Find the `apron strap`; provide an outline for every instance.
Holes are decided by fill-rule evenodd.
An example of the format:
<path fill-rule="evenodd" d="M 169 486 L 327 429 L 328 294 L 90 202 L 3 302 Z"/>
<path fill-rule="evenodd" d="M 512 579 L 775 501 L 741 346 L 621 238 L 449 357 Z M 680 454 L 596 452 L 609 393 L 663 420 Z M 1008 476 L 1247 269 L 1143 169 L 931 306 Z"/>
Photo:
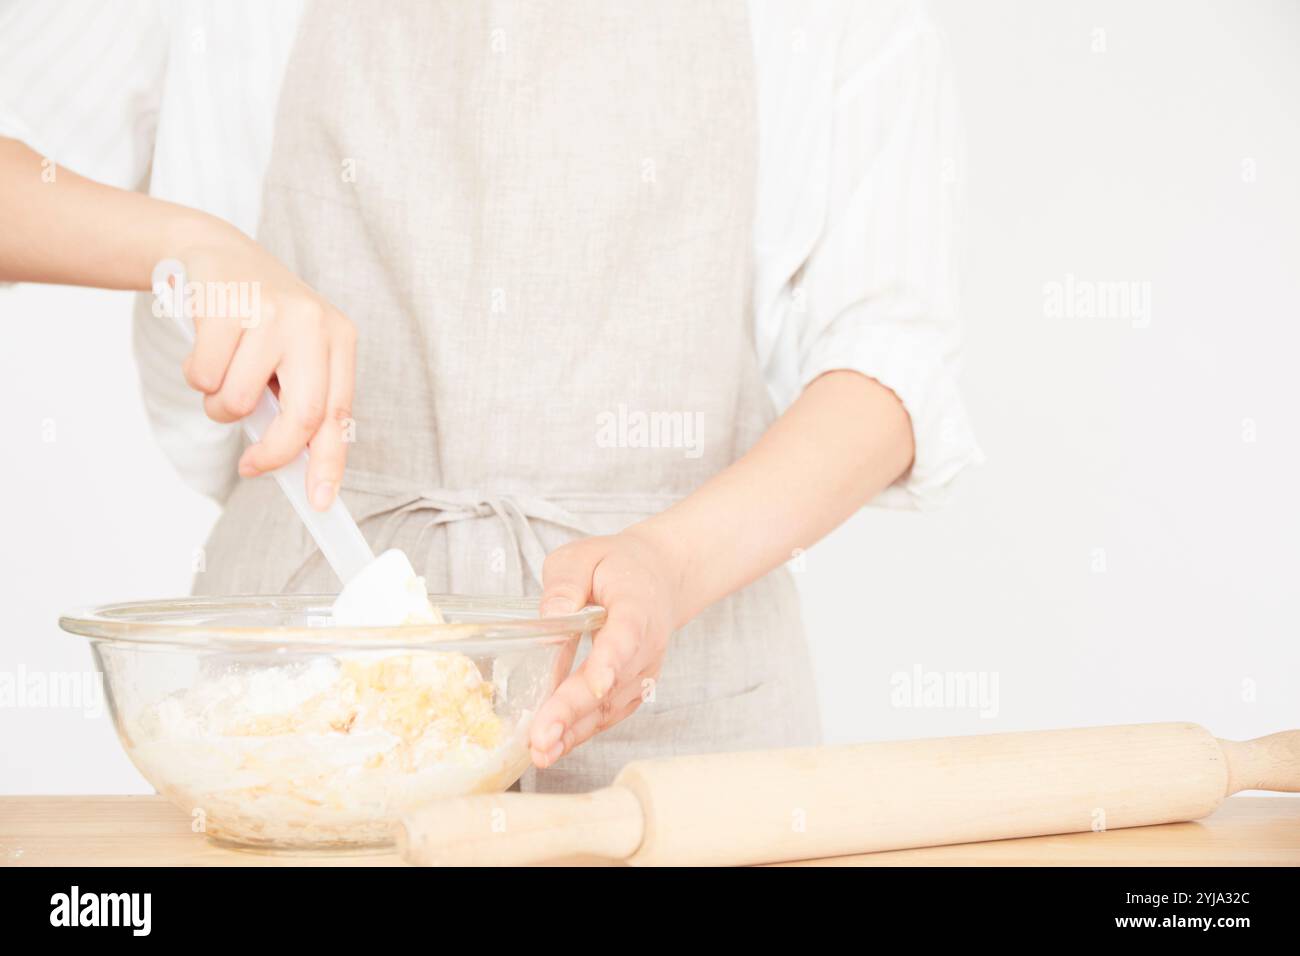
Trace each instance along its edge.
<path fill-rule="evenodd" d="M 506 532 L 512 574 L 518 580 L 521 594 L 525 591 L 528 574 L 540 587 L 546 551 L 532 523 L 540 521 L 589 537 L 603 531 L 584 516 L 604 514 L 652 515 L 680 500 L 680 496 L 658 493 L 582 493 L 542 495 L 469 489 L 416 488 L 395 477 L 349 469 L 342 488 L 383 499 L 357 515 L 362 526 L 377 519 L 385 519 L 378 534 L 371 539 L 377 551 L 392 545 L 402 520 L 413 515 L 427 516 L 415 542 L 418 550 L 427 534 L 440 525 L 480 518 L 497 518 Z M 308 557 L 285 585 L 288 593 L 320 557 L 318 550 Z"/>
<path fill-rule="evenodd" d="M 476 518 L 495 517 L 501 522 L 510 544 L 508 557 L 523 594 L 526 570 L 540 586 L 546 551 L 531 521 L 540 520 L 585 535 L 596 534 L 589 523 L 544 498 L 509 494 L 498 494 L 468 490 L 430 489 L 414 493 L 373 516 L 387 518 L 380 538 L 388 544 L 396 535 L 396 525 L 403 517 L 418 513 L 429 515 L 417 538 L 417 549 L 426 534 L 439 525 Z"/>

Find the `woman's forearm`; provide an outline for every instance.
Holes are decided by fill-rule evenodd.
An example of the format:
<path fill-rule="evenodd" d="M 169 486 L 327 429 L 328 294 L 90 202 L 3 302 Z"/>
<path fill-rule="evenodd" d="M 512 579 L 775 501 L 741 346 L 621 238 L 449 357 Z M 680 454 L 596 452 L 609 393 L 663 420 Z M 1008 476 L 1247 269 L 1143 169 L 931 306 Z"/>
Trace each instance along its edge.
<path fill-rule="evenodd" d="M 0 137 L 0 260 L 0 281 L 26 281 L 148 291 L 154 264 L 207 234 L 235 231 L 233 226 L 193 209 L 89 180 L 61 167 L 52 167 L 44 158 L 19 141 Z"/>
<path fill-rule="evenodd" d="M 669 552 L 682 576 L 674 625 L 681 626 L 704 608 L 790 559 L 798 549 L 809 547 L 909 470 L 915 452 L 909 415 L 895 394 L 874 380 L 853 371 L 834 371 L 817 378 L 746 454 L 672 508 L 630 529 Z"/>

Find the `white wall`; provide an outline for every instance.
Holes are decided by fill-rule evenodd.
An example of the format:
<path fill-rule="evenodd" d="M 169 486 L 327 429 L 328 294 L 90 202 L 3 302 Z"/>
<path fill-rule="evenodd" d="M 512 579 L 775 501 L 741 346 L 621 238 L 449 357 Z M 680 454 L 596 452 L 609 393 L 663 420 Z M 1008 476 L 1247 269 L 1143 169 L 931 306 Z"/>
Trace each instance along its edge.
<path fill-rule="evenodd" d="M 1300 460 L 1300 322 L 1300 122 L 1300 8 L 1293 3 L 1044 3 L 947 0 L 935 5 L 952 49 L 967 132 L 964 309 L 968 324 L 964 391 L 990 462 L 968 481 L 956 506 L 934 515 L 864 512 L 809 554 L 802 581 L 829 735 L 833 740 L 967 733 L 1134 721 L 1193 720 L 1224 736 L 1251 736 L 1300 725 L 1300 508 L 1296 499 Z M 986 719 L 971 709 L 893 708 L 890 675 L 919 665 L 926 671 L 987 672 L 998 676 L 998 716 Z M 1150 322 L 1046 316 L 1044 285 L 1076 280 L 1134 280 L 1151 284 Z"/>
<path fill-rule="evenodd" d="M 1300 85 L 1300 16 L 1294 3 L 944 2 L 934 5 L 951 43 L 967 128 L 964 302 L 969 324 L 965 392 L 989 461 L 945 512 L 919 515 L 867 510 L 807 555 L 800 580 L 815 648 L 827 736 L 836 741 L 1170 719 L 1201 721 L 1222 736 L 1250 736 L 1300 724 L 1300 617 L 1294 596 L 1300 579 L 1296 356 L 1300 354 L 1300 138 L 1294 104 Z M 0 593 L 11 613 L 0 646 L 0 672 L 88 670 L 84 643 L 57 630 L 56 617 L 75 604 L 185 593 L 193 549 L 203 540 L 216 509 L 180 485 L 148 435 L 131 366 L 127 296 L 93 291 L 24 287 L 0 292 L 0 403 L 8 423 L 0 485 Z M 0 793 L 143 792 L 148 788 L 122 756 L 108 722 L 67 710 L 0 707 Z M 1150 283 L 1150 322 L 1046 315 L 1044 286 L 1067 278 Z M 899 707 L 893 675 L 918 668 L 939 675 L 971 672 L 997 682 L 991 707 Z"/>
<path fill-rule="evenodd" d="M 9 422 L 0 477 L 0 513 L 4 515 L 0 549 L 0 593 L 10 613 L 0 645 L 0 674 L 61 674 L 90 671 L 93 666 L 85 641 L 59 631 L 56 618 L 74 608 L 102 602 L 187 594 L 193 550 L 203 543 L 218 508 L 183 486 L 153 441 L 142 409 L 130 345 L 130 294 L 79 289 L 23 286 L 0 290 L 0 401 Z M 80 709 L 0 706 L 0 793 L 152 792 L 122 753 L 107 715 L 88 716 Z"/>

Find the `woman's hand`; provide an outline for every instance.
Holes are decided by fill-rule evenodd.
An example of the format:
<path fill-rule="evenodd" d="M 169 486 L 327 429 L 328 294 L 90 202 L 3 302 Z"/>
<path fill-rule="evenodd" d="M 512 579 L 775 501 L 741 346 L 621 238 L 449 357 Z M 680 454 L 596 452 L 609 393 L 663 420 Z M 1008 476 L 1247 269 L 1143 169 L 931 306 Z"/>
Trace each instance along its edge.
<path fill-rule="evenodd" d="M 47 160 L 17 140 L 0 137 L 0 250 L 0 280 L 44 282 L 149 291 L 155 263 L 166 258 L 179 258 L 201 293 L 195 297 L 196 344 L 183 369 L 190 384 L 205 395 L 206 414 L 220 422 L 236 421 L 252 411 L 266 386 L 278 387 L 282 411 L 260 442 L 246 450 L 238 466 L 245 477 L 259 474 L 287 463 L 305 447 L 311 448 L 307 491 L 312 504 L 323 511 L 335 499 L 346 459 L 345 429 L 353 392 L 355 333 L 349 321 L 260 246 L 229 223 L 197 210 L 94 182 L 63 168 L 47 180 Z"/>
<path fill-rule="evenodd" d="M 550 552 L 543 568 L 542 616 L 572 614 L 590 602 L 606 607 L 607 621 L 594 637 L 593 649 L 581 666 L 563 682 L 538 711 L 531 728 L 530 743 L 533 762 L 539 768 L 548 767 L 573 748 L 630 715 L 647 697 L 658 677 L 674 623 L 681 578 L 679 563 L 655 537 L 634 527 L 617 535 L 581 539 Z"/>
<path fill-rule="evenodd" d="M 189 385 L 204 394 L 205 413 L 217 422 L 235 422 L 252 413 L 268 384 L 276 390 L 282 410 L 260 440 L 245 450 L 239 462 L 239 474 L 249 478 L 275 469 L 290 461 L 306 447 L 310 449 L 306 491 L 314 508 L 324 511 L 334 501 L 344 472 L 354 382 L 356 333 L 349 320 L 250 238 L 223 223 L 210 228 L 197 241 L 179 248 L 174 253 L 186 266 L 196 324 L 195 347 L 182 367 Z"/>
<path fill-rule="evenodd" d="M 531 729 L 530 744 L 535 765 L 546 768 L 580 743 L 633 713 L 658 675 L 670 634 L 711 604 L 749 584 L 813 544 L 912 467 L 914 444 L 909 414 L 892 390 L 855 371 L 837 370 L 818 376 L 746 454 L 669 508 L 617 535 L 576 541 L 549 554 L 543 572 L 543 615 L 570 613 L 589 601 L 605 606 L 609 615 L 586 661 L 539 710 Z"/>

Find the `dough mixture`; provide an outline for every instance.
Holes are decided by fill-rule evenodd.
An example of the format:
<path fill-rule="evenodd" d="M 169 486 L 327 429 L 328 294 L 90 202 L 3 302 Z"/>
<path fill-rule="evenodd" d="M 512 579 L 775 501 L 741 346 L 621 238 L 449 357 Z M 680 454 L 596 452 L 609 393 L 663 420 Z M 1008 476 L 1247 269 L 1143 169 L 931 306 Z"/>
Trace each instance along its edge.
<path fill-rule="evenodd" d="M 133 715 L 123 715 L 130 755 L 150 780 L 167 781 L 166 795 L 193 813 L 196 825 L 213 836 L 243 843 L 322 846 L 381 844 L 391 840 L 391 826 L 406 808 L 440 797 L 505 789 L 526 768 L 528 712 L 507 723 L 494 710 L 494 687 L 470 657 L 453 651 L 359 651 L 333 655 L 315 654 L 259 667 L 245 657 L 208 660 L 196 682 Z M 441 623 L 441 618 L 402 552 L 389 551 L 349 584 L 336 605 L 335 624 Z"/>

